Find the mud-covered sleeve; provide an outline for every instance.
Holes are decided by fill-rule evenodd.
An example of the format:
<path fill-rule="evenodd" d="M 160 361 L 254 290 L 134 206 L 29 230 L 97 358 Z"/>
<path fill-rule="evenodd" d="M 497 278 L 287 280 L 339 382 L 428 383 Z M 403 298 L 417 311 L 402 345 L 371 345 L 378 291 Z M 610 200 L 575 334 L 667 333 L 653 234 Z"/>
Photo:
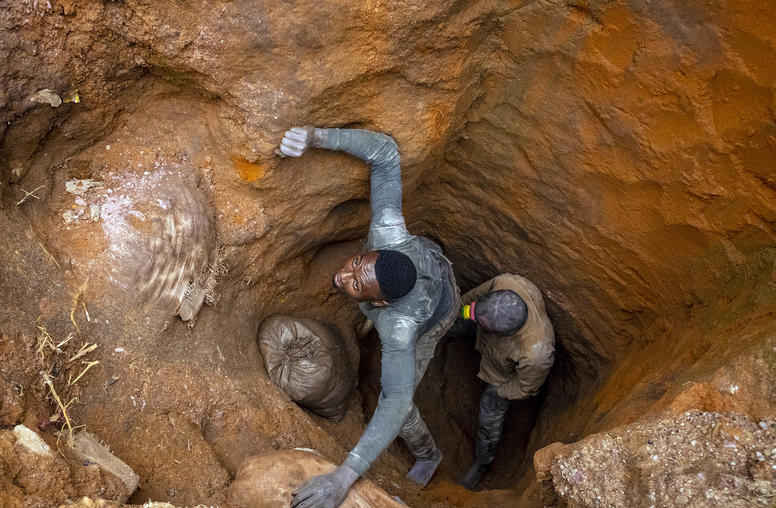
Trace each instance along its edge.
<path fill-rule="evenodd" d="M 539 343 L 534 346 L 536 350 L 530 351 L 516 358 L 511 358 L 515 363 L 515 371 L 512 379 L 496 388 L 499 396 L 512 400 L 524 399 L 537 394 L 548 376 L 554 360 L 554 347 L 544 343 Z"/>
<path fill-rule="evenodd" d="M 369 423 L 355 448 L 351 451 L 343 464 L 360 474 L 364 473 L 378 456 L 384 451 L 397 436 L 404 421 L 412 408 L 415 385 L 415 343 L 417 339 L 417 326 L 410 321 L 395 321 L 385 326 L 378 322 L 376 326 L 381 339 L 382 357 L 381 390 L 377 407 Z"/>
<path fill-rule="evenodd" d="M 371 188 L 370 199 L 372 214 L 370 229 L 370 240 L 376 249 L 400 243 L 409 236 L 402 213 L 402 192 L 400 158 L 398 148 L 393 138 L 385 134 L 366 130 L 354 129 L 334 129 L 321 129 L 320 142 L 319 146 L 326 149 L 343 151 L 363 160 L 371 166 Z"/>

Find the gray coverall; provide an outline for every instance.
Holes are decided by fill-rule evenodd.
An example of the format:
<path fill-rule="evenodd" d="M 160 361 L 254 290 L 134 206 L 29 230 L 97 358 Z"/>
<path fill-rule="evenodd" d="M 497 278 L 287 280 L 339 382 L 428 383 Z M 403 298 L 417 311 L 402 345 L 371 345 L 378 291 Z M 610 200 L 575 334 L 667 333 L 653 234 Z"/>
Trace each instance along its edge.
<path fill-rule="evenodd" d="M 527 321 L 519 331 L 507 337 L 491 333 L 477 325 L 475 347 L 482 355 L 478 377 L 487 383 L 481 399 L 475 450 L 475 457 L 478 462 L 486 465 L 493 462 L 510 400 L 521 400 L 537 394 L 548 375 L 554 360 L 554 330 L 546 312 L 541 292 L 531 281 L 518 275 L 502 274 L 471 290 L 462 297 L 462 303 L 468 304 L 489 292 L 504 289 L 515 291 L 526 303 L 528 311 Z"/>
<path fill-rule="evenodd" d="M 403 252 L 413 261 L 417 270 L 417 281 L 411 292 L 382 308 L 366 303 L 359 304 L 360 309 L 373 322 L 381 341 L 382 356 L 381 389 L 377 407 L 359 442 L 343 464 L 359 474 L 363 474 L 377 457 L 397 436 L 401 436 L 417 460 L 429 460 L 437 448 L 413 401 L 414 393 L 433 355 L 437 343 L 455 321 L 460 305 L 460 298 L 450 262 L 443 256 L 440 247 L 428 239 L 408 233 L 402 213 L 402 194 L 400 160 L 397 145 L 390 136 L 366 130 L 340 129 L 325 129 L 320 146 L 327 149 L 344 151 L 366 161 L 371 167 L 371 202 L 372 216 L 365 251 L 388 249 Z"/>

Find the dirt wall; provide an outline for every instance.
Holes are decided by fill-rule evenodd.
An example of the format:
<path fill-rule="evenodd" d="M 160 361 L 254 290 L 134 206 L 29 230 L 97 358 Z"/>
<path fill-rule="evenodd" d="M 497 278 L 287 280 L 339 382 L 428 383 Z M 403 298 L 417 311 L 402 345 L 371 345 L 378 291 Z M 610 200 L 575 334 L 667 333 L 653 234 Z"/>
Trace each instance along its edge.
<path fill-rule="evenodd" d="M 182 503 L 221 502 L 227 480 L 247 456 L 285 447 L 315 447 L 333 461 L 340 460 L 364 425 L 369 389 L 356 394 L 343 425 L 335 426 L 302 412 L 267 381 L 254 340 L 261 319 L 277 312 L 321 319 L 343 332 L 355 375 L 362 357 L 354 330 L 361 321 L 356 308 L 330 290 L 329 275 L 346 254 L 358 248 L 368 223 L 368 172 L 362 164 L 342 155 L 313 151 L 300 160 L 281 160 L 272 153 L 285 129 L 296 124 L 371 128 L 393 134 L 402 154 L 405 210 L 411 231 L 438 239 L 454 263 L 459 284 L 465 289 L 505 270 L 526 275 L 543 290 L 558 336 L 558 355 L 524 459 L 508 468 L 515 483 L 530 465 L 532 452 L 554 441 L 576 441 L 589 433 L 631 422 L 645 412 L 694 408 L 744 412 L 756 419 L 773 412 L 770 339 L 776 290 L 776 206 L 774 102 L 775 7 L 755 2 L 645 5 L 627 0 L 570 3 L 553 1 L 396 3 L 227 1 L 187 5 L 154 1 L 66 1 L 13 3 L 0 10 L 0 84 L 0 199 L 7 236 L 0 331 L 26 346 L 16 355 L 34 357 L 39 315 L 57 335 L 100 345 L 92 358 L 101 362 L 71 393 L 81 401 L 72 411 L 141 475 L 141 495 Z M 458 436 L 471 436 L 479 385 L 449 385 L 445 396 L 440 382 L 421 386 L 421 401 L 442 401 L 453 418 L 430 423 L 460 463 L 470 451 Z M 12 382 L 37 383 L 37 371 L 4 364 L 9 421 L 34 421 L 48 409 L 40 400 L 19 402 Z M 396 449 L 379 461 L 373 477 L 391 493 L 409 459 Z M 400 496 L 412 504 L 425 495 L 456 504 L 479 502 L 451 485 L 454 466 L 431 492 Z M 429 368 L 436 380 L 473 367 L 457 345 Z M 147 429 L 172 429 L 162 457 L 142 439 Z M 66 181 L 93 178 L 103 185 L 79 196 L 66 191 Z M 55 108 L 28 99 L 44 87 L 69 100 Z M 215 481 L 196 488 L 179 478 L 192 470 Z M 39 362 L 55 365 L 60 353 L 51 352 Z M 374 369 L 359 369 L 367 387 Z"/>

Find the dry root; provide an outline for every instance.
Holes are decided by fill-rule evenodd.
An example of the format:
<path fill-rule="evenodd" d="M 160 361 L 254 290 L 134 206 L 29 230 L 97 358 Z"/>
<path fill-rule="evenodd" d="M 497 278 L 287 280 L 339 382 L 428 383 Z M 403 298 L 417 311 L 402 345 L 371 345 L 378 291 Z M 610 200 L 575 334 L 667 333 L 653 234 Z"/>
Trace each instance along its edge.
<path fill-rule="evenodd" d="M 75 355 L 68 360 L 68 364 L 82 357 L 96 349 L 99 346 L 96 344 L 91 344 L 87 341 L 79 350 Z"/>
<path fill-rule="evenodd" d="M 68 443 L 71 444 L 73 437 L 73 427 L 70 419 L 67 413 L 67 407 L 73 402 L 77 400 L 75 398 L 69 401 L 67 405 L 63 404 L 53 385 L 53 381 L 49 374 L 45 370 L 41 370 L 40 373 L 44 381 L 56 403 L 65 421 L 65 425 L 68 430 Z"/>
<path fill-rule="evenodd" d="M 37 346 L 36 351 L 40 356 L 41 360 L 45 360 L 45 349 L 47 348 L 54 352 L 58 353 L 62 352 L 62 346 L 66 345 L 73 337 L 71 333 L 56 345 L 53 338 L 48 332 L 46 323 L 40 320 L 40 317 L 36 322 L 36 326 L 39 331 L 37 338 Z"/>
<path fill-rule="evenodd" d="M 87 361 L 82 361 L 83 364 L 86 364 L 86 366 L 82 371 L 72 382 L 68 380 L 68 386 L 71 386 L 75 384 L 91 367 L 99 364 L 99 360 L 91 362 Z"/>

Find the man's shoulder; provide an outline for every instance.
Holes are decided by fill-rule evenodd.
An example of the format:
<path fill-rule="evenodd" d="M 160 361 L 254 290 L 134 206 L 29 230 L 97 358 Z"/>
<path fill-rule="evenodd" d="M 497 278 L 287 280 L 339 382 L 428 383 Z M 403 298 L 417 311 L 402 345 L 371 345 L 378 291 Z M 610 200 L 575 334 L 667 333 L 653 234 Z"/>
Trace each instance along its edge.
<path fill-rule="evenodd" d="M 538 360 L 542 360 L 554 352 L 555 339 L 553 326 L 547 316 L 540 314 L 532 316 L 524 327 L 513 335 L 512 339 L 515 344 L 521 351 L 521 355 L 527 358 Z"/>
<path fill-rule="evenodd" d="M 537 302 L 542 301 L 542 295 L 540 290 L 537 285 L 527 278 L 523 276 L 514 274 L 504 273 L 495 277 L 493 287 L 495 289 L 510 289 L 522 295 L 527 295 Z"/>
<path fill-rule="evenodd" d="M 433 241 L 423 236 L 410 235 L 406 239 L 391 246 L 383 248 L 390 249 L 399 251 L 405 254 L 417 263 L 422 259 L 430 256 L 438 259 L 443 252 L 440 246 Z"/>
<path fill-rule="evenodd" d="M 441 253 L 442 249 L 438 243 L 427 237 L 423 236 L 413 236 L 421 247 L 427 249 L 437 252 Z"/>
<path fill-rule="evenodd" d="M 507 273 L 502 273 L 493 278 L 494 284 L 502 289 L 508 289 L 515 287 L 531 286 L 536 287 L 535 284 L 525 277 L 517 274 Z"/>

